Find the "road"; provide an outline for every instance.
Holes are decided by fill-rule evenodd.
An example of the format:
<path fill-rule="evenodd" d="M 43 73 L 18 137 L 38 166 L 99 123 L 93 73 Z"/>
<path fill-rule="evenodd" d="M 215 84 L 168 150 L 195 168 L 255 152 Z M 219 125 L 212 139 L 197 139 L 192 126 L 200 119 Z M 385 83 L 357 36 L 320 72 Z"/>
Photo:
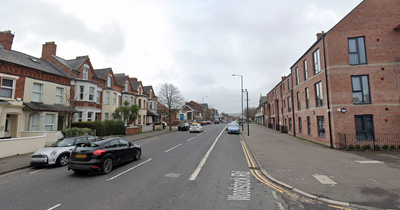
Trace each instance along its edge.
<path fill-rule="evenodd" d="M 14 172 L 0 176 L 0 209 L 53 209 L 57 210 L 84 209 L 230 209 L 332 209 L 320 203 L 305 200 L 273 184 L 261 176 L 256 164 L 240 135 L 227 134 L 225 130 L 226 124 L 204 126 L 204 133 L 192 133 L 184 131 L 146 139 L 134 142 L 142 146 L 142 158 L 115 168 L 108 174 L 95 174 L 77 175 L 63 167 L 34 167 Z"/>

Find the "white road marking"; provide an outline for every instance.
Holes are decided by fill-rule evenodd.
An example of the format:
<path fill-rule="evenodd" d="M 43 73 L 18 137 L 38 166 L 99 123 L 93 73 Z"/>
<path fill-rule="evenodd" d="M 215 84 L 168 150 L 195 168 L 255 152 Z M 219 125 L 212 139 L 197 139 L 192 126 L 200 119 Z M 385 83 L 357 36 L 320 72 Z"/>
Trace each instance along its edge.
<path fill-rule="evenodd" d="M 202 133 L 201 133 L 196 136 L 198 136 L 202 135 Z"/>
<path fill-rule="evenodd" d="M 275 199 L 279 198 L 278 197 L 275 191 L 272 191 L 272 193 Z"/>
<path fill-rule="evenodd" d="M 313 177 L 317 179 L 321 184 L 328 184 L 333 185 L 338 184 L 327 176 L 325 175 L 313 175 Z"/>
<path fill-rule="evenodd" d="M 245 200 L 249 201 L 250 199 L 250 172 L 242 171 L 232 171 L 231 176 L 235 178 L 229 178 L 234 180 L 234 185 L 233 183 L 233 187 L 229 188 L 234 190 L 233 191 L 232 195 L 227 195 L 227 200 Z"/>
<path fill-rule="evenodd" d="M 384 162 L 378 161 L 357 161 L 355 162 L 362 163 L 382 163 Z"/>
<path fill-rule="evenodd" d="M 170 149 L 165 151 L 165 153 L 166 153 L 182 145 L 182 143 Z"/>
<path fill-rule="evenodd" d="M 124 171 L 119 174 L 118 174 L 115 176 L 111 178 L 107 179 L 107 181 L 108 181 L 112 180 L 125 173 L 136 168 L 137 167 L 138 167 L 150 161 L 151 160 L 153 159 L 151 158 L 147 160 L 129 169 Z"/>
<path fill-rule="evenodd" d="M 222 134 L 224 130 L 223 129 L 217 138 L 216 138 L 214 142 L 205 155 L 195 170 L 190 177 L 189 180 L 195 180 L 197 176 L 202 168 L 208 157 L 213 149 L 219 138 Z"/>
<path fill-rule="evenodd" d="M 28 173 L 31 174 L 32 174 L 40 172 L 45 170 L 47 169 L 43 169 L 35 171 Z"/>
<path fill-rule="evenodd" d="M 62 204 L 58 204 L 58 205 L 52 207 L 46 210 L 51 210 L 56 208 L 60 206 Z"/>
<path fill-rule="evenodd" d="M 283 205 L 279 202 L 277 202 L 278 207 L 280 210 L 284 210 L 284 209 Z"/>
<path fill-rule="evenodd" d="M 196 137 L 194 137 L 190 138 L 188 141 L 187 139 L 188 142 L 194 139 Z"/>

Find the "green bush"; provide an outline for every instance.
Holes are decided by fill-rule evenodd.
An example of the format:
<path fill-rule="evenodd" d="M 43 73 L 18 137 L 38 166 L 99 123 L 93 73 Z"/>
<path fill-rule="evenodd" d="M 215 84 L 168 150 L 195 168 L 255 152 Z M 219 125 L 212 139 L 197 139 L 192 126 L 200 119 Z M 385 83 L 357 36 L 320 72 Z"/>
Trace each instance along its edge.
<path fill-rule="evenodd" d="M 119 135 L 124 135 L 125 133 L 125 129 L 124 122 L 121 120 L 108 120 L 104 121 L 96 121 L 80 122 L 76 122 L 72 124 L 72 127 L 81 128 L 86 128 L 90 130 L 94 130 L 95 132 L 96 133 L 92 135 L 100 136 Z"/>
<path fill-rule="evenodd" d="M 355 149 L 354 145 L 350 144 L 349 147 L 350 150 L 354 150 Z"/>
<path fill-rule="evenodd" d="M 386 150 L 390 147 L 386 144 L 382 146 L 382 149 Z"/>
<path fill-rule="evenodd" d="M 370 150 L 371 148 L 371 147 L 368 143 L 367 145 L 363 145 L 363 149 L 366 150 Z"/>
<path fill-rule="evenodd" d="M 68 128 L 61 131 L 65 138 L 66 137 L 71 137 L 85 135 L 91 135 L 92 133 L 91 129 L 87 128 L 83 128 L 71 127 L 73 128 Z"/>
<path fill-rule="evenodd" d="M 361 146 L 357 144 L 356 147 L 357 151 L 358 150 L 362 147 Z"/>
<path fill-rule="evenodd" d="M 397 148 L 393 145 L 391 145 L 390 148 L 390 150 L 395 150 Z"/>
<path fill-rule="evenodd" d="M 121 120 L 106 120 L 105 122 L 104 120 L 106 132 L 107 137 L 109 135 L 123 135 L 125 133 L 125 129 L 124 122 Z"/>
<path fill-rule="evenodd" d="M 377 151 L 381 149 L 380 145 L 375 145 L 375 150 Z"/>

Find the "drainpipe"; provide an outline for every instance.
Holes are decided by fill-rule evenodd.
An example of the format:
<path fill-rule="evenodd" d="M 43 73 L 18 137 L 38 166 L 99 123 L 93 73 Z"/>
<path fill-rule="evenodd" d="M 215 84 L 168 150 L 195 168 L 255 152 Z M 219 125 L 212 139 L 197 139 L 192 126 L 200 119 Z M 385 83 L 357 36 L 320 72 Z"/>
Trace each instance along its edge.
<path fill-rule="evenodd" d="M 293 75 L 291 71 L 291 82 L 292 86 L 291 91 L 291 104 L 292 118 L 293 134 L 296 138 L 295 119 L 294 106 L 294 102 L 293 89 L 294 91 Z"/>
<path fill-rule="evenodd" d="M 327 69 L 326 60 L 325 43 L 324 39 L 326 34 L 325 32 L 322 36 L 323 52 L 324 61 L 325 75 L 325 82 L 327 98 L 327 102 L 328 120 L 329 131 L 330 145 L 332 149 L 333 147 L 332 131 L 331 120 L 331 112 L 330 108 L 329 91 L 328 80 Z"/>
<path fill-rule="evenodd" d="M 398 87 L 399 97 L 399 102 L 400 100 L 400 87 L 399 76 L 398 69 L 398 65 L 397 61 L 400 61 L 400 60 L 396 60 L 395 63 L 396 72 L 397 78 Z"/>

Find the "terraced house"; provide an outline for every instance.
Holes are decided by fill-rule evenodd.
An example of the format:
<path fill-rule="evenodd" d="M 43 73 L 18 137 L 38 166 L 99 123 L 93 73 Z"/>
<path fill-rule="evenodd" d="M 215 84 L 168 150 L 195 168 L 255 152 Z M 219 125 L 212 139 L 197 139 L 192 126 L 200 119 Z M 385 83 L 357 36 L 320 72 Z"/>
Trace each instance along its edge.
<path fill-rule="evenodd" d="M 400 3 L 396 0 L 365 0 L 355 8 L 327 32 L 318 33 L 316 42 L 307 49 L 290 68 L 290 75 L 282 77 L 282 79 L 267 95 L 267 102 L 264 106 L 266 124 L 271 128 L 327 145 L 342 148 L 351 144 L 389 144 L 399 144 L 400 122 L 400 87 L 399 72 L 400 50 Z"/>

